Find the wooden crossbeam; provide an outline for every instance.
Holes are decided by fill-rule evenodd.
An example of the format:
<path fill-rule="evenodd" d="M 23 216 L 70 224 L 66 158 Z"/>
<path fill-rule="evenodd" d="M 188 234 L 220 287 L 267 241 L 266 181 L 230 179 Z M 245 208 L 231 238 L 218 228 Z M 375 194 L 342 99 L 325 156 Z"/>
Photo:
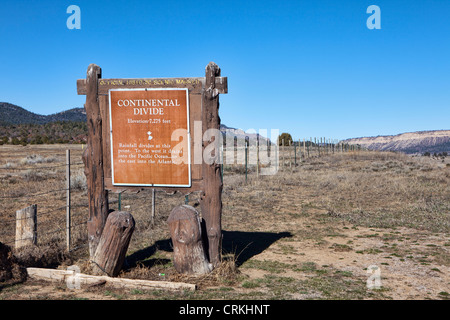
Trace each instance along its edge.
<path fill-rule="evenodd" d="M 196 78 L 162 78 L 116 79 L 98 79 L 98 95 L 107 95 L 110 89 L 131 88 L 184 88 L 188 88 L 191 93 L 198 93 L 200 94 L 205 83 L 205 78 L 198 77 Z M 215 89 L 217 89 L 219 94 L 225 94 L 228 92 L 227 81 L 227 77 L 216 77 L 215 82 Z M 86 95 L 87 91 L 86 83 L 86 79 L 77 79 L 77 91 L 78 95 Z"/>

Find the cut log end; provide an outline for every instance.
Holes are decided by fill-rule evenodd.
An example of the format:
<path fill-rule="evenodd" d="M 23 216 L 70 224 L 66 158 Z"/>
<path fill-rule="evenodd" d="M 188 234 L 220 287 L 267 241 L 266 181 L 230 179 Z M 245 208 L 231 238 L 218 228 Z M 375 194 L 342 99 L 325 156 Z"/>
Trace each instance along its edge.
<path fill-rule="evenodd" d="M 186 205 L 182 205 L 173 209 L 168 219 L 168 222 L 174 249 L 174 264 L 175 268 L 179 273 L 190 274 L 205 274 L 211 272 L 213 268 L 209 262 L 205 253 L 204 247 L 201 234 L 201 228 L 199 214 L 193 207 Z"/>
<path fill-rule="evenodd" d="M 123 211 L 113 211 L 108 217 L 92 261 L 92 265 L 93 273 L 97 275 L 107 275 L 113 277 L 118 275 L 123 265 L 131 237 L 135 227 L 135 223 L 134 219 L 130 213 Z"/>

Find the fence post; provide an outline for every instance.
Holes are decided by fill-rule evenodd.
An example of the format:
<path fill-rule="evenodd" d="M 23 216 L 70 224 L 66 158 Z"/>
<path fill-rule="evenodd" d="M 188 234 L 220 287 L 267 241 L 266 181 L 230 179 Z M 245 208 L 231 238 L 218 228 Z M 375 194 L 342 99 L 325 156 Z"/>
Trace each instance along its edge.
<path fill-rule="evenodd" d="M 222 144 L 220 153 L 221 152 L 220 156 L 221 162 L 220 168 L 221 172 L 221 180 L 223 184 L 223 180 L 224 166 L 224 145 Z"/>
<path fill-rule="evenodd" d="M 289 159 L 289 166 L 291 170 L 292 168 L 292 157 L 291 153 L 292 149 L 291 151 L 292 147 L 291 149 L 292 140 L 289 140 L 288 151 L 289 151 L 288 155 Z"/>
<path fill-rule="evenodd" d="M 70 169 L 70 151 L 68 148 L 66 151 L 66 243 L 67 251 L 70 251 L 71 243 L 71 194 L 70 189 L 71 179 L 70 174 L 71 176 Z"/>
<path fill-rule="evenodd" d="M 16 211 L 16 236 L 15 247 L 18 248 L 29 245 L 37 245 L 37 206 L 38 205 L 34 204 L 26 208 Z"/>
<path fill-rule="evenodd" d="M 247 184 L 247 179 L 248 163 L 248 142 L 246 138 L 245 143 L 245 180 Z"/>
<path fill-rule="evenodd" d="M 307 157 L 310 158 L 310 154 L 311 142 L 311 137 L 307 146 L 306 145 L 307 151 Z"/>
<path fill-rule="evenodd" d="M 259 169 L 260 164 L 259 153 L 259 134 L 257 137 L 256 155 L 256 172 L 258 180 L 259 178 L 259 173 L 260 167 Z"/>
<path fill-rule="evenodd" d="M 152 226 L 154 224 L 155 212 L 156 211 L 155 208 L 155 190 L 156 189 L 152 188 L 152 205 L 151 218 L 151 222 Z"/>
<path fill-rule="evenodd" d="M 294 140 L 294 166 L 297 166 L 297 155 L 296 151 L 297 152 L 296 150 L 296 148 L 297 150 L 296 145 Z M 300 162 L 301 160 L 301 149 L 300 151 Z M 300 138 L 299 140 L 299 150 L 300 148 Z"/>

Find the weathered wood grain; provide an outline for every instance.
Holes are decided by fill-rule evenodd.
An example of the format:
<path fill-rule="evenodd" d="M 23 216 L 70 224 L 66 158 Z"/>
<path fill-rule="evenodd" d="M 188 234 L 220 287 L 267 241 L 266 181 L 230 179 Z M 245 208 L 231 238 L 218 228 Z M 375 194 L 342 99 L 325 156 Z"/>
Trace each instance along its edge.
<path fill-rule="evenodd" d="M 131 237 L 135 228 L 135 223 L 134 219 L 130 213 L 123 211 L 112 211 L 109 215 L 106 221 L 102 234 L 92 261 L 94 274 L 99 275 L 107 275 L 113 277 L 118 275 L 123 265 Z"/>
<path fill-rule="evenodd" d="M 37 205 L 35 204 L 28 207 L 16 211 L 16 227 L 15 248 L 18 248 L 30 245 L 37 245 Z"/>
<path fill-rule="evenodd" d="M 101 68 L 94 64 L 88 66 L 86 82 L 86 102 L 85 107 L 87 118 L 88 131 L 87 146 L 83 155 L 83 160 L 85 167 L 85 173 L 87 180 L 89 207 L 89 218 L 87 223 L 90 258 L 94 256 L 108 213 L 108 192 L 105 188 L 104 177 L 103 142 L 103 124 L 98 95 L 98 81 L 101 77 Z"/>
<path fill-rule="evenodd" d="M 72 270 L 60 270 L 56 269 L 34 268 L 28 267 L 26 270 L 29 277 L 38 280 L 55 281 L 68 281 L 72 283 L 76 281 L 81 285 L 79 286 L 85 285 L 89 286 L 102 284 L 103 282 L 107 285 L 117 288 L 136 289 L 156 289 L 179 290 L 183 290 L 196 291 L 196 285 L 182 282 L 156 281 L 121 278 L 116 278 L 105 276 L 101 276 L 89 275 L 81 273 L 77 273 Z"/>
<path fill-rule="evenodd" d="M 222 204 L 222 186 L 220 166 L 219 155 L 219 151 L 212 155 L 216 158 L 210 164 L 204 158 L 202 167 L 203 183 L 203 193 L 200 200 L 202 217 L 205 221 L 206 229 L 206 237 L 205 241 L 208 245 L 209 260 L 215 268 L 220 263 L 221 257 L 221 249 L 222 233 L 221 226 Z M 210 129 L 215 129 L 219 130 L 220 126 L 219 109 L 219 95 L 220 91 L 216 87 L 216 80 L 220 75 L 220 68 L 214 63 L 210 61 L 205 70 L 205 76 L 206 76 L 204 93 L 202 99 L 202 109 L 203 133 Z M 216 144 L 215 151 L 220 149 L 219 141 L 212 140 L 203 142 L 204 151 L 210 144 Z"/>
<path fill-rule="evenodd" d="M 205 78 L 199 77 L 191 77 L 189 78 L 151 78 L 129 79 L 102 79 L 98 81 L 99 95 L 108 95 L 108 91 L 111 89 L 132 88 L 188 88 L 190 93 L 201 93 L 203 89 L 205 81 Z M 217 77 L 215 86 L 219 91 L 219 93 L 228 93 L 227 81 L 227 77 Z M 77 95 L 83 95 L 87 94 L 87 87 L 85 79 L 79 79 L 77 82 Z"/>
<path fill-rule="evenodd" d="M 167 221 L 169 226 L 174 250 L 174 267 L 179 273 L 188 274 L 204 274 L 208 273 L 212 270 L 212 266 L 208 261 L 204 248 L 203 241 L 201 234 L 201 226 L 199 214 L 193 207 L 187 205 L 183 205 L 174 208 L 171 212 Z"/>

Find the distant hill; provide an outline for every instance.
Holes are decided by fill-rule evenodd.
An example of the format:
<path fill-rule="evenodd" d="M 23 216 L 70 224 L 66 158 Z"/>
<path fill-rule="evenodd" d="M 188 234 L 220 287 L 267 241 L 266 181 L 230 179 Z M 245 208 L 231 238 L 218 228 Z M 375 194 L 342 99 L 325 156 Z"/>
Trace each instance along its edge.
<path fill-rule="evenodd" d="M 65 111 L 49 115 L 40 115 L 29 111 L 19 106 L 4 102 L 0 102 L 0 144 L 10 143 L 14 144 L 67 143 L 86 143 L 87 139 L 87 120 L 84 108 L 75 108 Z M 259 136 L 260 144 L 266 144 L 268 139 L 256 133 L 245 133 L 244 130 L 232 128 L 222 124 L 219 128 L 227 141 L 233 141 L 234 137 L 237 137 L 238 141 L 243 144 L 243 140 L 248 137 L 252 145 L 256 140 Z"/>
<path fill-rule="evenodd" d="M 252 145 L 252 141 L 256 146 L 256 141 L 259 137 L 259 141 L 260 145 L 266 145 L 269 139 L 263 136 L 262 136 L 258 133 L 247 133 L 243 130 L 229 127 L 221 123 L 220 127 L 220 131 L 221 131 L 223 135 L 225 140 L 228 142 L 231 141 L 232 143 L 235 136 L 239 142 L 246 139 L 247 136 L 249 140 L 251 145 Z"/>
<path fill-rule="evenodd" d="M 87 139 L 87 130 L 86 115 L 83 108 L 75 108 L 65 111 L 49 115 L 40 115 L 29 111 L 16 105 L 4 102 L 0 102 L 0 144 L 12 144 L 16 145 L 39 144 L 66 143 L 86 143 Z"/>
<path fill-rule="evenodd" d="M 28 111 L 25 109 L 16 105 L 4 102 L 0 102 L 0 125 L 29 124 L 36 124 L 40 125 L 52 122 L 63 121 L 70 121 L 75 122 L 86 121 L 86 114 L 84 108 L 75 108 L 65 111 L 49 115 L 41 115 Z"/>
<path fill-rule="evenodd" d="M 397 151 L 412 154 L 418 153 L 422 154 L 427 152 L 432 153 L 438 153 L 445 152 L 450 153 L 450 130 L 435 130 L 433 131 L 422 131 L 383 136 L 369 137 L 355 138 L 343 140 L 342 143 L 354 144 L 358 144 L 370 150 L 391 151 Z"/>

